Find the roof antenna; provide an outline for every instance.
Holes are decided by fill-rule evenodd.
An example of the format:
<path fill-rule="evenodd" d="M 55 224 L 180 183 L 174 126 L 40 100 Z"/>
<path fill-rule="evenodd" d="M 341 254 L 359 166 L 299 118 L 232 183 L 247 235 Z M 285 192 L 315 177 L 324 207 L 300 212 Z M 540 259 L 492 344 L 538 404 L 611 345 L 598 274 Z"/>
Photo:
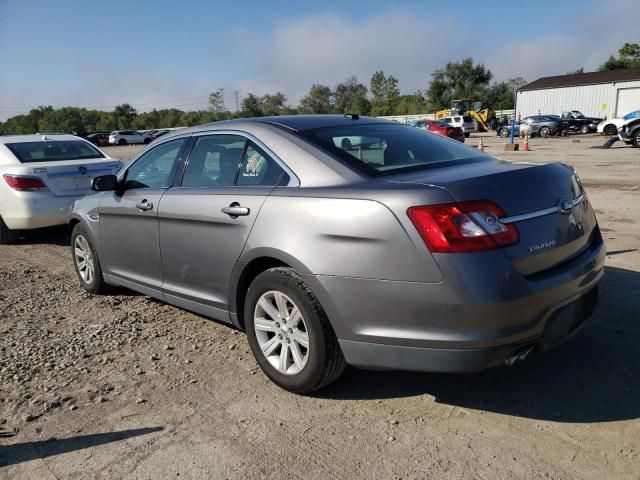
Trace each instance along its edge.
<path fill-rule="evenodd" d="M 357 114 L 345 114 L 344 117 L 349 118 L 351 118 L 351 120 L 359 120 L 360 116 Z"/>

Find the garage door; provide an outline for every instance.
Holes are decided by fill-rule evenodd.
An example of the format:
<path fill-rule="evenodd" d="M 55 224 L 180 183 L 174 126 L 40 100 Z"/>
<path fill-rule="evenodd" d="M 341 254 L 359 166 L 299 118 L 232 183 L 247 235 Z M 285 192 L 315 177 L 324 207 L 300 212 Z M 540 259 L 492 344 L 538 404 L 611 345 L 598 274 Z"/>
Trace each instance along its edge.
<path fill-rule="evenodd" d="M 616 117 L 621 117 L 632 111 L 636 110 L 640 110 L 640 88 L 629 88 L 625 89 L 618 89 L 618 99 L 617 106 Z"/>

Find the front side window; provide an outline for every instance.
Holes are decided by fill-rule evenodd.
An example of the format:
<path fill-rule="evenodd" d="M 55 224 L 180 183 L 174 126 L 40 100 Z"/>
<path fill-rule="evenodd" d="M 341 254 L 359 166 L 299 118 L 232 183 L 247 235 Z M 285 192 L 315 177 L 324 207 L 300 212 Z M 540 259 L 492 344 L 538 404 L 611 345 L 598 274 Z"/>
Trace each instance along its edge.
<path fill-rule="evenodd" d="M 172 140 L 155 147 L 145 153 L 135 161 L 127 171 L 125 177 L 125 189 L 152 188 L 168 188 L 171 184 L 174 170 L 177 164 L 181 150 L 187 138 Z"/>
<path fill-rule="evenodd" d="M 184 174 L 181 187 L 190 187 L 233 186 L 235 179 L 243 154 L 246 141 L 244 137 L 236 135 L 210 135 L 198 137 L 190 155 Z"/>
<path fill-rule="evenodd" d="M 5 143 L 6 147 L 10 150 L 21 163 L 46 162 L 70 160 L 78 160 L 98 158 L 104 158 L 104 155 L 91 144 L 82 140 L 69 140 L 59 141 L 42 141 L 15 143 Z"/>
<path fill-rule="evenodd" d="M 373 124 L 351 124 L 335 127 L 313 129 L 300 132 L 300 135 L 312 144 L 359 170 L 371 175 L 383 175 L 429 168 L 458 163 L 487 160 L 486 156 L 474 149 L 436 135 L 426 135 L 418 129 L 409 126 L 389 123 L 377 123 Z M 349 138 L 352 145 L 358 145 L 357 148 L 344 149 L 341 145 L 341 138 Z"/>
<path fill-rule="evenodd" d="M 285 183 L 288 181 L 285 177 L 287 176 L 283 169 L 258 146 L 250 142 L 244 154 L 238 175 L 236 184 L 240 186 L 274 186 Z"/>

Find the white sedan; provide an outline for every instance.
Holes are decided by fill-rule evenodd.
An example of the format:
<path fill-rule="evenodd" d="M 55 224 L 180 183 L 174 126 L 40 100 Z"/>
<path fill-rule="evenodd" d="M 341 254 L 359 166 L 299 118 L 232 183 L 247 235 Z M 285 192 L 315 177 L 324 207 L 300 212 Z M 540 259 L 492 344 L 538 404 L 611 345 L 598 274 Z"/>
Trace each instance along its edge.
<path fill-rule="evenodd" d="M 143 134 L 137 131 L 133 130 L 122 130 L 111 132 L 109 136 L 109 143 L 112 145 L 142 144 L 146 144 L 150 143 L 154 139 L 149 135 Z"/>
<path fill-rule="evenodd" d="M 618 133 L 618 129 L 627 123 L 633 120 L 640 118 L 640 110 L 636 110 L 629 113 L 621 118 L 606 119 L 598 124 L 597 131 L 599 133 L 609 135 L 615 135 Z"/>
<path fill-rule="evenodd" d="M 74 200 L 91 193 L 91 180 L 94 176 L 117 173 L 122 166 L 122 162 L 109 157 L 88 141 L 72 135 L 21 135 L 17 136 L 0 136 L 0 218 L 0 244 L 6 244 L 16 239 L 18 231 L 67 224 L 67 217 Z"/>

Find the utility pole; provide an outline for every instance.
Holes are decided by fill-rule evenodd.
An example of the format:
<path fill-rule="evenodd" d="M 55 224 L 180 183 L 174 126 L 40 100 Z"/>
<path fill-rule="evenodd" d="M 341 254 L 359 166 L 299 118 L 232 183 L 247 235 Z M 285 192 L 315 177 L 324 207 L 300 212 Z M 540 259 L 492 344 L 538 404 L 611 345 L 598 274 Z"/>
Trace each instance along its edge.
<path fill-rule="evenodd" d="M 240 90 L 236 90 L 232 93 L 234 94 L 235 102 L 235 109 L 236 113 L 239 112 L 239 98 Z"/>

